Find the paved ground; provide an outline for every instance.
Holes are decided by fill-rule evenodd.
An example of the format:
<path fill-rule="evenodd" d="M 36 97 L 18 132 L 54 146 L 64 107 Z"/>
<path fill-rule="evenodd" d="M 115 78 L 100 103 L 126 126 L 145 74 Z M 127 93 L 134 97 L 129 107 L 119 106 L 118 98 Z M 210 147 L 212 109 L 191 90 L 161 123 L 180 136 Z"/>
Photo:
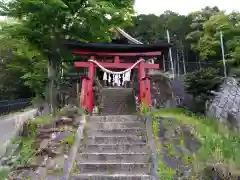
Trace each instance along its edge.
<path fill-rule="evenodd" d="M 3 116 L 5 117 L 0 118 L 0 156 L 2 156 L 5 151 L 5 148 L 8 142 L 8 140 L 12 138 L 16 133 L 16 119 L 18 119 L 17 122 L 18 123 L 32 117 L 36 114 L 36 109 L 32 109 L 24 112 L 15 113 L 8 116 Z"/>

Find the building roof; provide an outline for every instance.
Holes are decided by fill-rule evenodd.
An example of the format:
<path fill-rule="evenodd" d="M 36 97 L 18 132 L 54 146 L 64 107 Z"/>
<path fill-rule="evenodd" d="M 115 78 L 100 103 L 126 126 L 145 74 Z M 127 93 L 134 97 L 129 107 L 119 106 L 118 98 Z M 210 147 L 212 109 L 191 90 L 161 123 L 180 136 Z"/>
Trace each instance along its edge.
<path fill-rule="evenodd" d="M 78 49 L 91 51 L 110 52 L 150 52 L 163 51 L 167 51 L 170 47 L 174 46 L 172 44 L 161 42 L 154 44 L 144 44 L 141 42 L 132 37 L 120 28 L 116 28 L 116 31 L 129 41 L 130 41 L 131 44 L 127 43 L 124 41 L 118 40 L 114 40 L 110 43 L 85 43 L 75 40 L 69 40 L 63 43 L 70 49 Z"/>
<path fill-rule="evenodd" d="M 116 28 L 116 31 L 131 42 L 131 43 L 136 44 L 143 44 L 143 43 L 134 38 L 128 34 L 123 30 L 119 28 Z"/>
<path fill-rule="evenodd" d="M 108 52 L 149 52 L 164 51 L 169 49 L 172 45 L 168 43 L 150 44 L 122 44 L 104 43 L 84 43 L 79 41 L 73 40 L 69 40 L 64 43 L 69 49 L 78 49 L 91 51 Z"/>

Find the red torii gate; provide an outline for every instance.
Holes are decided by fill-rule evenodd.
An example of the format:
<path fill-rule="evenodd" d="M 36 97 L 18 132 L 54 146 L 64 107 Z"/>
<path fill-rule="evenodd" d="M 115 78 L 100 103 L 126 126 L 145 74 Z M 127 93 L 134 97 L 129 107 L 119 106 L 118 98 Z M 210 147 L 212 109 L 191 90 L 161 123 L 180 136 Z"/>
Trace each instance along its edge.
<path fill-rule="evenodd" d="M 170 47 L 170 44 L 152 45 L 144 45 L 114 44 L 92 43 L 84 43 L 73 41 L 66 44 L 70 47 L 73 55 L 82 56 L 90 56 L 90 61 L 86 62 L 75 62 L 74 65 L 77 68 L 88 67 L 88 76 L 83 78 L 82 85 L 80 102 L 80 106 L 88 110 L 88 112 L 92 112 L 94 106 L 93 85 L 95 69 L 100 65 L 105 68 L 123 69 L 127 69 L 132 68 L 138 69 L 139 93 L 139 103 L 143 103 L 143 99 L 148 106 L 151 106 L 151 102 L 150 81 L 146 74 L 145 69 L 159 69 L 159 64 L 153 64 L 145 63 L 143 58 L 152 58 L 157 57 L 162 55 L 162 50 Z M 120 57 L 138 57 L 138 61 L 134 63 L 120 62 Z M 114 62 L 104 62 L 98 61 L 97 56 L 114 57 Z"/>

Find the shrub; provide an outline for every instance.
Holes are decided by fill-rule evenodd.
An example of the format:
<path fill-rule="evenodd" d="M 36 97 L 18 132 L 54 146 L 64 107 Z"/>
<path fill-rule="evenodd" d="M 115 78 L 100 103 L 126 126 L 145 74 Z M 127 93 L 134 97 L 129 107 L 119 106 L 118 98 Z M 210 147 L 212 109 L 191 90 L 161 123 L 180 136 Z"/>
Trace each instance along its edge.
<path fill-rule="evenodd" d="M 197 105 L 197 111 L 203 113 L 205 110 L 205 102 L 211 98 L 211 96 L 210 91 L 215 90 L 217 90 L 222 81 L 222 79 L 219 74 L 219 70 L 214 68 L 202 68 L 204 69 L 190 73 L 186 75 L 184 80 L 185 90 L 194 97 L 195 100 Z"/>

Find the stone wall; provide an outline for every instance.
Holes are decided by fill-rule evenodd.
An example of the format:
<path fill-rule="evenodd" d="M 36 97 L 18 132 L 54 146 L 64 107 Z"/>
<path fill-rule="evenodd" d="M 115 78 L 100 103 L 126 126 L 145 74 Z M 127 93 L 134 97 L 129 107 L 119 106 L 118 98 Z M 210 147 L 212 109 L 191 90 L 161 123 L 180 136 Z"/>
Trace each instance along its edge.
<path fill-rule="evenodd" d="M 147 75 L 150 77 L 151 91 L 152 98 L 151 96 L 152 102 L 152 104 L 155 108 L 166 107 L 174 106 L 176 104 L 174 103 L 173 102 L 173 94 L 171 86 L 171 80 L 167 77 L 160 73 L 154 72 L 152 72 Z"/>
<path fill-rule="evenodd" d="M 155 71 L 150 71 L 147 73 L 149 78 L 150 78 L 151 94 L 152 103 L 153 107 L 157 108 L 168 107 L 193 107 L 195 106 L 195 102 L 192 97 L 193 96 L 188 95 L 184 89 L 183 77 L 177 77 L 173 79 L 170 74 L 157 70 L 153 70 Z M 136 72 L 133 77 L 132 84 L 136 96 L 139 92 L 139 87 L 138 80 Z"/>
<path fill-rule="evenodd" d="M 216 96 L 212 99 L 207 108 L 207 116 L 216 118 L 220 120 L 226 120 L 239 126 L 240 124 L 240 87 L 236 79 L 232 78 L 227 78 L 221 86 L 219 92 L 213 92 Z"/>
<path fill-rule="evenodd" d="M 180 77 L 174 77 L 176 78 L 172 79 L 171 84 L 172 89 L 175 97 L 176 97 L 176 100 L 177 106 L 182 107 L 192 108 L 195 109 L 196 104 L 192 96 L 188 94 L 185 90 L 184 83 L 184 77 L 182 76 L 178 76 Z"/>

